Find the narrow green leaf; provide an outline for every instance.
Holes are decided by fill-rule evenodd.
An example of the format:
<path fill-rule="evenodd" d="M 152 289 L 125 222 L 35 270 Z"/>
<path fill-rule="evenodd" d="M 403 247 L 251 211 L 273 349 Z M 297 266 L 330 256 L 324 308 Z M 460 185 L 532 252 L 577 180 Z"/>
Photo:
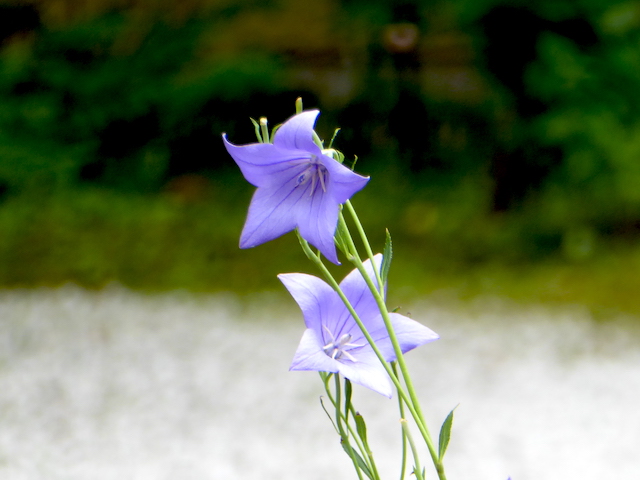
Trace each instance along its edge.
<path fill-rule="evenodd" d="M 341 444 L 346 453 L 350 456 L 350 458 L 354 459 L 357 465 L 365 474 L 369 479 L 374 480 L 373 476 L 368 466 L 359 454 L 349 444 L 349 443 L 341 439 Z"/>
<path fill-rule="evenodd" d="M 446 418 L 441 428 L 439 436 L 439 459 L 442 460 L 448 446 L 450 438 L 450 434 L 452 426 L 454 410 L 458 407 L 456 406 L 449 414 Z"/>
<path fill-rule="evenodd" d="M 350 412 L 351 407 L 352 389 L 352 385 L 350 381 L 349 380 L 345 378 L 345 401 L 344 405 L 345 411 L 345 422 L 348 423 L 349 412 Z"/>
<path fill-rule="evenodd" d="M 366 424 L 363 417 L 362 416 L 359 412 L 356 412 L 355 418 L 356 426 L 356 430 L 359 436 L 366 445 L 367 442 L 367 431 Z"/>
<path fill-rule="evenodd" d="M 390 266 L 393 254 L 391 237 L 389 232 L 387 228 L 386 233 L 386 239 L 383 252 L 383 262 L 381 268 L 381 277 L 383 284 L 386 284 L 390 268 Z"/>

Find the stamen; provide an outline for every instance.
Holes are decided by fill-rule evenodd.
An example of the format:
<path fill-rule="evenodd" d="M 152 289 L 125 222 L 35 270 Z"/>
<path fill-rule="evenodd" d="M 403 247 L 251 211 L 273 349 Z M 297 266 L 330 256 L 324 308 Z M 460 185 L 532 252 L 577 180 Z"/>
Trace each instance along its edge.
<path fill-rule="evenodd" d="M 321 166 L 321 167 L 318 168 L 318 174 L 320 181 L 321 187 L 324 193 L 325 191 L 326 193 L 325 176 L 327 172 L 325 168 Z"/>
<path fill-rule="evenodd" d="M 307 165 L 305 169 L 298 177 L 296 181 L 296 188 L 307 183 L 311 179 L 311 187 L 308 194 L 311 196 L 315 193 L 317 185 L 319 184 L 323 192 L 327 191 L 327 182 L 326 178 L 328 174 L 327 169 L 321 164 L 316 161 L 314 156 Z"/>
<path fill-rule="evenodd" d="M 337 341 L 331 331 L 324 324 L 323 327 L 331 339 L 332 340 L 323 347 L 323 351 L 334 360 L 340 360 L 343 356 L 353 362 L 357 362 L 357 359 L 350 354 L 345 348 L 346 347 L 355 348 L 364 346 L 361 345 L 349 343 L 352 337 L 352 335 L 348 333 L 343 334 Z"/>
<path fill-rule="evenodd" d="M 317 172 L 318 174 L 317 168 L 312 177 L 312 183 L 310 191 L 310 196 L 312 196 L 316 186 L 317 180 Z"/>

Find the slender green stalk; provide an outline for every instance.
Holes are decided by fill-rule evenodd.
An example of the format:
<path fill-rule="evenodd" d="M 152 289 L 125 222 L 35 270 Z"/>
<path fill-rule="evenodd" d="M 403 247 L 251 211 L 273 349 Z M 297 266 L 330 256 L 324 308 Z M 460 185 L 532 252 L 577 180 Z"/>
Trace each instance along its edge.
<path fill-rule="evenodd" d="M 338 403 L 332 394 L 329 385 L 330 378 L 335 375 L 338 378 L 338 374 L 331 373 L 321 377 L 323 381 L 327 395 L 331 403 L 336 409 L 337 416 L 336 421 L 340 419 L 344 422 L 350 435 L 354 439 L 359 451 L 360 451 L 363 459 L 367 459 L 366 464 L 370 472 L 374 475 L 374 479 L 380 479 L 377 468 L 369 448 L 364 439 L 361 439 L 357 432 L 348 421 L 346 416 L 340 411 Z M 335 422 L 331 420 L 339 436 L 344 437 L 344 430 L 341 432 Z M 350 411 L 355 412 L 352 405 Z M 353 460 L 354 458 L 350 455 Z"/>
<path fill-rule="evenodd" d="M 350 235 L 345 235 L 350 247 L 354 253 L 349 259 L 361 273 L 374 297 L 380 311 L 396 355 L 398 364 L 411 399 L 411 405 L 408 401 L 406 406 L 414 408 L 418 417 L 414 418 L 427 446 L 440 479 L 446 479 L 442 463 L 426 425 L 417 395 L 412 381 L 398 340 L 392 325 L 384 297 L 384 288 L 377 268 L 373 268 L 379 288 L 376 287 L 367 272 L 361 259 L 357 254 L 356 246 Z M 353 206 L 347 201 L 347 207 L 355 223 L 364 245 L 373 265 L 373 254 L 370 244 Z M 348 228 L 342 217 L 344 229 L 348 233 Z"/>
<path fill-rule="evenodd" d="M 341 395 L 340 380 L 339 375 L 335 374 L 335 382 L 336 396 L 334 405 L 336 410 L 336 423 L 339 430 L 341 441 L 353 463 L 355 469 L 357 473 L 359 480 L 363 480 L 361 469 L 357 461 L 352 447 L 349 441 L 348 435 L 345 431 L 342 424 L 343 417 L 340 408 Z"/>
<path fill-rule="evenodd" d="M 368 257 L 372 263 L 372 266 L 374 263 L 374 254 L 371 247 L 363 227 L 352 204 L 349 199 L 345 204 L 347 209 L 351 216 L 362 241 L 366 252 Z M 385 292 L 384 291 L 384 286 L 378 269 L 374 269 L 376 277 L 381 293 Z"/>
<path fill-rule="evenodd" d="M 400 421 L 403 431 L 409 443 L 414 459 L 414 473 L 417 480 L 424 480 L 419 460 L 419 456 L 412 436 L 406 419 L 402 418 L 401 417 Z"/>
<path fill-rule="evenodd" d="M 401 468 L 400 469 L 400 480 L 403 480 L 406 468 L 407 450 L 407 439 L 405 429 L 401 427 L 402 441 Z M 403 402 L 402 397 L 398 396 L 398 405 L 400 416 L 400 418 L 405 418 L 405 411 Z M 395 374 L 397 374 L 396 366 L 396 362 L 392 362 L 391 366 Z"/>
<path fill-rule="evenodd" d="M 374 459 L 373 454 L 369 446 L 368 441 L 365 434 L 364 439 L 358 432 L 358 436 L 362 441 L 362 442 L 366 456 L 368 459 L 368 463 L 372 473 L 375 479 L 380 479 L 376 464 Z M 353 418 L 355 419 L 358 413 L 352 405 L 350 409 Z M 350 430 L 353 434 L 352 428 L 350 426 Z"/>

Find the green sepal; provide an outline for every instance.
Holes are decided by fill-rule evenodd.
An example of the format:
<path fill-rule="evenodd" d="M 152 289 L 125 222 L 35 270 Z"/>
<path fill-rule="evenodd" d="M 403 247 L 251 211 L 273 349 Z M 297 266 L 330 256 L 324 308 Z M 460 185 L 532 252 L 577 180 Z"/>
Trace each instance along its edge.
<path fill-rule="evenodd" d="M 273 140 L 277 131 L 282 125 L 283 124 L 276 124 L 278 125 L 274 126 L 271 132 L 270 142 L 273 143 Z"/>
<path fill-rule="evenodd" d="M 322 151 L 324 148 L 323 143 L 322 141 L 315 131 L 312 131 L 312 134 L 314 142 Z"/>
<path fill-rule="evenodd" d="M 331 149 L 334 141 L 337 135 L 340 130 L 340 128 L 336 128 L 334 131 L 334 133 L 329 143 L 329 144 L 328 148 Z M 341 154 L 342 158 L 342 161 L 339 162 L 342 163 L 344 159 L 344 155 Z"/>
<path fill-rule="evenodd" d="M 391 237 L 388 228 L 386 231 L 386 238 L 383 253 L 383 260 L 380 273 L 383 285 L 387 283 L 387 280 L 390 268 L 393 253 Z"/>
<path fill-rule="evenodd" d="M 368 466 L 361 456 L 351 446 L 348 442 L 341 438 L 341 444 L 346 453 L 354 460 L 356 464 L 365 474 L 369 479 L 374 480 L 374 478 Z"/>
<path fill-rule="evenodd" d="M 259 123 L 257 122 L 252 118 L 250 118 L 250 119 L 253 124 L 255 129 L 255 133 L 259 143 L 264 143 L 261 133 L 261 129 Z"/>
<path fill-rule="evenodd" d="M 358 412 L 357 411 L 355 415 L 356 429 L 359 437 L 362 439 L 363 443 L 367 444 L 367 431 L 366 424 L 362 415 Z"/>
<path fill-rule="evenodd" d="M 448 414 L 441 428 L 439 436 L 439 459 L 441 462 L 447 449 L 449 443 L 451 430 L 452 426 L 454 412 L 457 406 Z"/>

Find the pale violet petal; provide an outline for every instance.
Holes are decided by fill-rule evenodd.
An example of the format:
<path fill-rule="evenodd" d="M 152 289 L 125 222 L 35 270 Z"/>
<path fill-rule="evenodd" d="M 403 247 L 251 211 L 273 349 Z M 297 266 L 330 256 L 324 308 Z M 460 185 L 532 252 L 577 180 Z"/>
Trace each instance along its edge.
<path fill-rule="evenodd" d="M 327 311 L 327 307 L 330 307 L 335 302 L 336 292 L 327 284 L 322 280 L 314 276 L 300 273 L 278 274 L 279 281 L 280 280 L 299 306 L 303 314 L 307 328 L 311 328 L 317 333 L 322 332 L 323 328 L 322 326 L 327 317 L 331 317 L 334 312 Z"/>
<path fill-rule="evenodd" d="M 339 264 L 336 248 L 334 241 L 334 237 L 338 221 L 339 205 L 328 195 L 320 189 L 315 191 L 313 195 L 308 198 L 308 202 L 300 202 L 296 208 L 297 225 L 301 236 L 320 251 L 328 260 L 335 264 Z"/>
<path fill-rule="evenodd" d="M 240 239 L 240 248 L 250 248 L 274 239 L 294 229 L 296 225 L 295 219 L 290 212 L 291 207 L 296 203 L 300 194 L 295 191 L 291 191 L 284 186 L 278 189 L 258 188 L 252 197 L 246 221 Z"/>
<path fill-rule="evenodd" d="M 228 152 L 237 164 L 246 180 L 257 187 L 273 187 L 289 181 L 292 178 L 297 178 L 306 167 L 311 155 L 305 151 L 283 149 L 271 144 L 260 143 L 238 146 L 230 143 L 223 134 L 224 144 Z"/>
<path fill-rule="evenodd" d="M 392 398 L 392 382 L 378 359 L 369 348 L 368 351 L 360 351 L 357 357 L 357 362 L 353 362 L 349 361 L 339 362 L 339 372 L 353 383 L 361 385 L 389 398 Z"/>
<path fill-rule="evenodd" d="M 303 150 L 316 155 L 320 155 L 321 151 L 319 147 L 313 142 L 313 129 L 319 110 L 309 110 L 293 116 L 281 125 L 276 132 L 273 142 L 276 146 L 289 150 Z"/>
<path fill-rule="evenodd" d="M 369 331 L 375 331 L 383 325 L 378 306 L 374 297 L 361 273 L 355 268 L 350 274 L 346 276 L 340 284 L 341 288 L 350 302 Z M 378 285 L 370 259 L 364 262 L 365 270 L 375 285 Z M 382 255 L 378 254 L 373 257 L 378 269 L 382 261 Z"/>
<path fill-rule="evenodd" d="M 395 313 L 389 313 L 392 325 L 402 352 L 405 353 L 419 346 L 439 339 L 439 335 L 420 323 L 402 315 Z M 371 333 L 372 338 L 387 361 L 395 361 L 396 357 L 394 349 L 385 326 Z"/>
<path fill-rule="evenodd" d="M 364 187 L 369 182 L 369 177 L 364 177 L 355 173 L 351 170 L 330 157 L 323 155 L 321 158 L 322 163 L 328 171 L 328 191 L 338 204 L 343 204 Z"/>
<path fill-rule="evenodd" d="M 440 339 L 439 335 L 419 322 L 397 313 L 390 313 L 390 319 L 399 342 L 402 352 L 405 353 L 419 346 Z"/>
<path fill-rule="evenodd" d="M 340 363 L 325 354 L 318 338 L 313 330 L 308 329 L 304 332 L 289 370 L 306 370 L 330 372 L 334 373 L 338 371 Z"/>

